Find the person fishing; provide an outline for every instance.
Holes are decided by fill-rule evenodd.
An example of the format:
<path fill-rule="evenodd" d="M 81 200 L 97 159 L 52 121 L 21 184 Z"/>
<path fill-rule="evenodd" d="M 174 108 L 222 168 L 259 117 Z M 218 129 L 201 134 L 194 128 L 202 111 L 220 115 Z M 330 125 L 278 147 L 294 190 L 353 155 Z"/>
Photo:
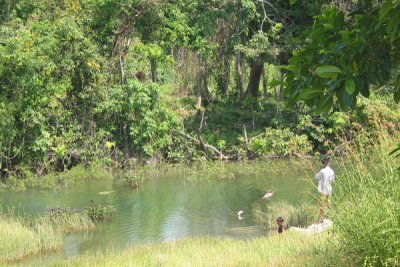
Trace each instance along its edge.
<path fill-rule="evenodd" d="M 327 208 L 331 208 L 331 198 L 330 200 L 332 193 L 332 184 L 335 178 L 335 174 L 334 172 L 330 167 L 330 160 L 329 158 L 325 158 L 322 160 L 323 168 L 315 175 L 315 179 L 319 180 L 318 185 L 318 190 L 321 195 L 320 204 L 319 222 L 323 223 L 324 217 L 324 204 L 326 203 Z"/>

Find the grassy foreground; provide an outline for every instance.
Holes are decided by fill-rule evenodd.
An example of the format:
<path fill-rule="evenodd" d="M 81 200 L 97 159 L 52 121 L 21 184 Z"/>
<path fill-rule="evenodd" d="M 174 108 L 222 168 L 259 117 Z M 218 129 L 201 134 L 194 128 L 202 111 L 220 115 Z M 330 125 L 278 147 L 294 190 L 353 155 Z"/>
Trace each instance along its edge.
<path fill-rule="evenodd" d="M 62 235 L 58 234 L 52 227 L 47 227 L 43 225 L 37 225 L 36 229 L 31 229 L 17 219 L 0 217 L 0 238 L 3 242 L 0 242 L 0 263 L 4 263 L 21 259 L 29 255 L 36 254 L 45 251 L 54 250 L 62 247 L 63 243 Z"/>
<path fill-rule="evenodd" d="M 328 233 L 311 236 L 301 235 L 294 232 L 287 231 L 281 236 L 277 235 L 246 240 L 223 239 L 217 238 L 196 238 L 154 245 L 134 247 L 123 252 L 110 251 L 104 252 L 99 252 L 60 262 L 57 266 L 326 266 L 329 259 L 325 257 L 327 249 L 333 246 L 328 240 L 331 240 Z"/>
<path fill-rule="evenodd" d="M 88 216 L 80 214 L 74 214 L 67 216 L 61 216 L 54 218 L 45 216 L 32 220 L 0 215 L 0 265 L 4 263 L 14 262 L 22 259 L 28 256 L 60 249 L 63 247 L 63 233 L 68 232 L 85 231 L 94 229 L 95 225 Z"/>
<path fill-rule="evenodd" d="M 398 135 L 396 139 L 381 139 L 379 144 L 364 151 L 358 151 L 352 159 L 352 163 L 342 161 L 342 172 L 336 184 L 334 202 L 335 206 L 332 217 L 336 225 L 336 235 L 341 245 L 341 249 L 350 260 L 360 266 L 400 266 L 400 178 L 400 169 L 399 158 L 389 155 L 389 151 L 393 150 L 394 146 L 393 141 L 399 140 Z"/>

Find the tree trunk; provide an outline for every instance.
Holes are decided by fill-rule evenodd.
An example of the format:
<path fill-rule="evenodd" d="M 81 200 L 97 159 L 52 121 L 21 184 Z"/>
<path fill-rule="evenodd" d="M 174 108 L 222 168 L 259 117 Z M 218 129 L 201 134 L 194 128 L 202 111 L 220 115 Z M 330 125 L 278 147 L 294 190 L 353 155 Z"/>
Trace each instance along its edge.
<path fill-rule="evenodd" d="M 243 90 L 244 92 L 243 85 L 243 79 L 241 57 L 241 53 L 242 52 L 238 51 L 236 57 L 236 68 L 238 79 L 238 86 L 240 99 L 242 99 L 243 95 Z"/>
<path fill-rule="evenodd" d="M 282 98 L 283 96 L 283 84 L 280 84 L 279 89 L 279 98 Z M 284 74 L 282 70 L 280 70 L 279 75 L 280 81 L 283 81 L 284 77 Z"/>
<path fill-rule="evenodd" d="M 245 95 L 246 96 L 249 94 L 253 97 L 257 99 L 258 98 L 260 81 L 264 66 L 264 63 L 262 57 L 257 57 L 252 61 L 248 86 Z"/>
<path fill-rule="evenodd" d="M 129 137 L 129 128 L 127 124 L 125 124 L 121 127 L 123 127 L 123 136 L 124 148 L 123 146 L 124 154 L 124 160 L 126 160 L 130 158 L 130 149 L 129 142 L 130 144 Z"/>
<path fill-rule="evenodd" d="M 268 91 L 268 74 L 265 69 L 264 67 L 263 70 L 263 76 L 262 74 L 263 80 L 262 78 L 263 84 L 263 95 L 266 99 Z"/>
<path fill-rule="evenodd" d="M 212 98 L 212 93 L 208 85 L 207 64 L 207 62 L 202 60 L 200 56 L 201 55 L 197 55 L 197 61 L 198 71 L 197 75 L 196 94 L 196 108 L 201 108 L 202 105 L 205 100 L 210 101 Z"/>
<path fill-rule="evenodd" d="M 152 82 L 156 83 L 158 80 L 157 62 L 157 60 L 153 58 L 150 60 L 151 66 L 151 72 Z"/>
<path fill-rule="evenodd" d="M 202 105 L 202 98 L 203 80 L 203 75 L 202 73 L 204 70 L 201 60 L 199 55 L 197 55 L 197 61 L 198 71 L 197 75 L 196 92 L 196 109 L 201 109 Z"/>
<path fill-rule="evenodd" d="M 120 83 L 122 87 L 124 85 L 126 81 L 125 80 L 125 68 L 124 70 L 125 66 L 124 66 L 125 64 L 124 57 L 121 53 L 119 59 L 120 78 Z"/>
<path fill-rule="evenodd" d="M 223 86 L 223 92 L 224 96 L 226 96 L 228 95 L 230 79 L 230 60 L 231 56 L 227 53 L 228 54 L 225 54 L 223 58 L 224 58 L 224 65 Z"/>
<path fill-rule="evenodd" d="M 201 91 L 202 88 L 200 80 L 198 80 L 196 87 L 196 109 L 201 109 L 202 105 L 202 95 Z"/>
<path fill-rule="evenodd" d="M 202 67 L 201 75 L 200 80 L 201 78 L 203 87 L 202 85 L 203 98 L 209 101 L 212 99 L 212 93 L 208 83 L 208 74 L 207 67 L 207 63 L 206 61 L 201 65 Z"/>

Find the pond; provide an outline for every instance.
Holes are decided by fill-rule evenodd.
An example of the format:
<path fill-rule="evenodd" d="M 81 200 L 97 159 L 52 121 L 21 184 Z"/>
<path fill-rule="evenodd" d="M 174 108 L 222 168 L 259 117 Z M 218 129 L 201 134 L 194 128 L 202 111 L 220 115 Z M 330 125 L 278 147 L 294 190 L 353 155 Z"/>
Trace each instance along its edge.
<path fill-rule="evenodd" d="M 297 171 L 288 164 L 283 164 L 281 168 L 286 171 L 276 171 L 276 168 L 260 168 L 254 172 L 243 171 L 243 166 L 237 165 L 237 173 L 233 167 L 231 179 L 219 179 L 218 174 L 210 179 L 200 179 L 190 178 L 183 172 L 178 170 L 151 177 L 138 188 L 134 189 L 118 184 L 107 181 L 92 181 L 69 189 L 47 190 L 32 190 L 25 192 L 4 192 L 0 200 L 4 210 L 14 207 L 14 212 L 36 215 L 41 215 L 47 208 L 64 207 L 70 207 L 78 210 L 92 203 L 115 206 L 117 212 L 113 218 L 103 224 L 95 232 L 66 234 L 64 238 L 64 250 L 53 255 L 65 258 L 73 257 L 90 251 L 109 249 L 124 249 L 133 245 L 165 242 L 198 236 L 215 236 L 237 238 L 243 239 L 266 234 L 264 230 L 258 226 L 252 214 L 254 204 L 260 202 L 263 195 L 270 190 L 274 191 L 273 199 L 295 203 L 299 201 L 302 193 L 313 190 L 312 186 L 300 179 L 307 176 L 304 171 Z M 238 218 L 237 211 L 243 211 L 243 215 Z M 106 191 L 113 191 L 106 194 L 98 194 Z"/>

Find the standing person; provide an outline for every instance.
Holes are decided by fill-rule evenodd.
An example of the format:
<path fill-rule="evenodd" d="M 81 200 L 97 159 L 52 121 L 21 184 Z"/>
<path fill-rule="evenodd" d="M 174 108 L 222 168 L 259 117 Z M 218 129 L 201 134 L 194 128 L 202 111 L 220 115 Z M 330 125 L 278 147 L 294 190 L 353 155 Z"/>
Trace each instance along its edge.
<path fill-rule="evenodd" d="M 284 221 L 283 217 L 278 217 L 276 221 L 278 226 L 278 234 L 281 235 L 283 233 L 284 229 Z"/>
<path fill-rule="evenodd" d="M 323 168 L 315 175 L 315 179 L 319 180 L 318 186 L 318 190 L 321 195 L 320 206 L 320 215 L 319 213 L 320 218 L 319 221 L 323 223 L 324 215 L 324 204 L 326 201 L 326 205 L 329 209 L 331 207 L 330 200 L 330 198 L 332 194 L 332 182 L 334 181 L 335 177 L 334 171 L 330 168 L 330 160 L 329 158 L 325 158 L 322 160 Z"/>

